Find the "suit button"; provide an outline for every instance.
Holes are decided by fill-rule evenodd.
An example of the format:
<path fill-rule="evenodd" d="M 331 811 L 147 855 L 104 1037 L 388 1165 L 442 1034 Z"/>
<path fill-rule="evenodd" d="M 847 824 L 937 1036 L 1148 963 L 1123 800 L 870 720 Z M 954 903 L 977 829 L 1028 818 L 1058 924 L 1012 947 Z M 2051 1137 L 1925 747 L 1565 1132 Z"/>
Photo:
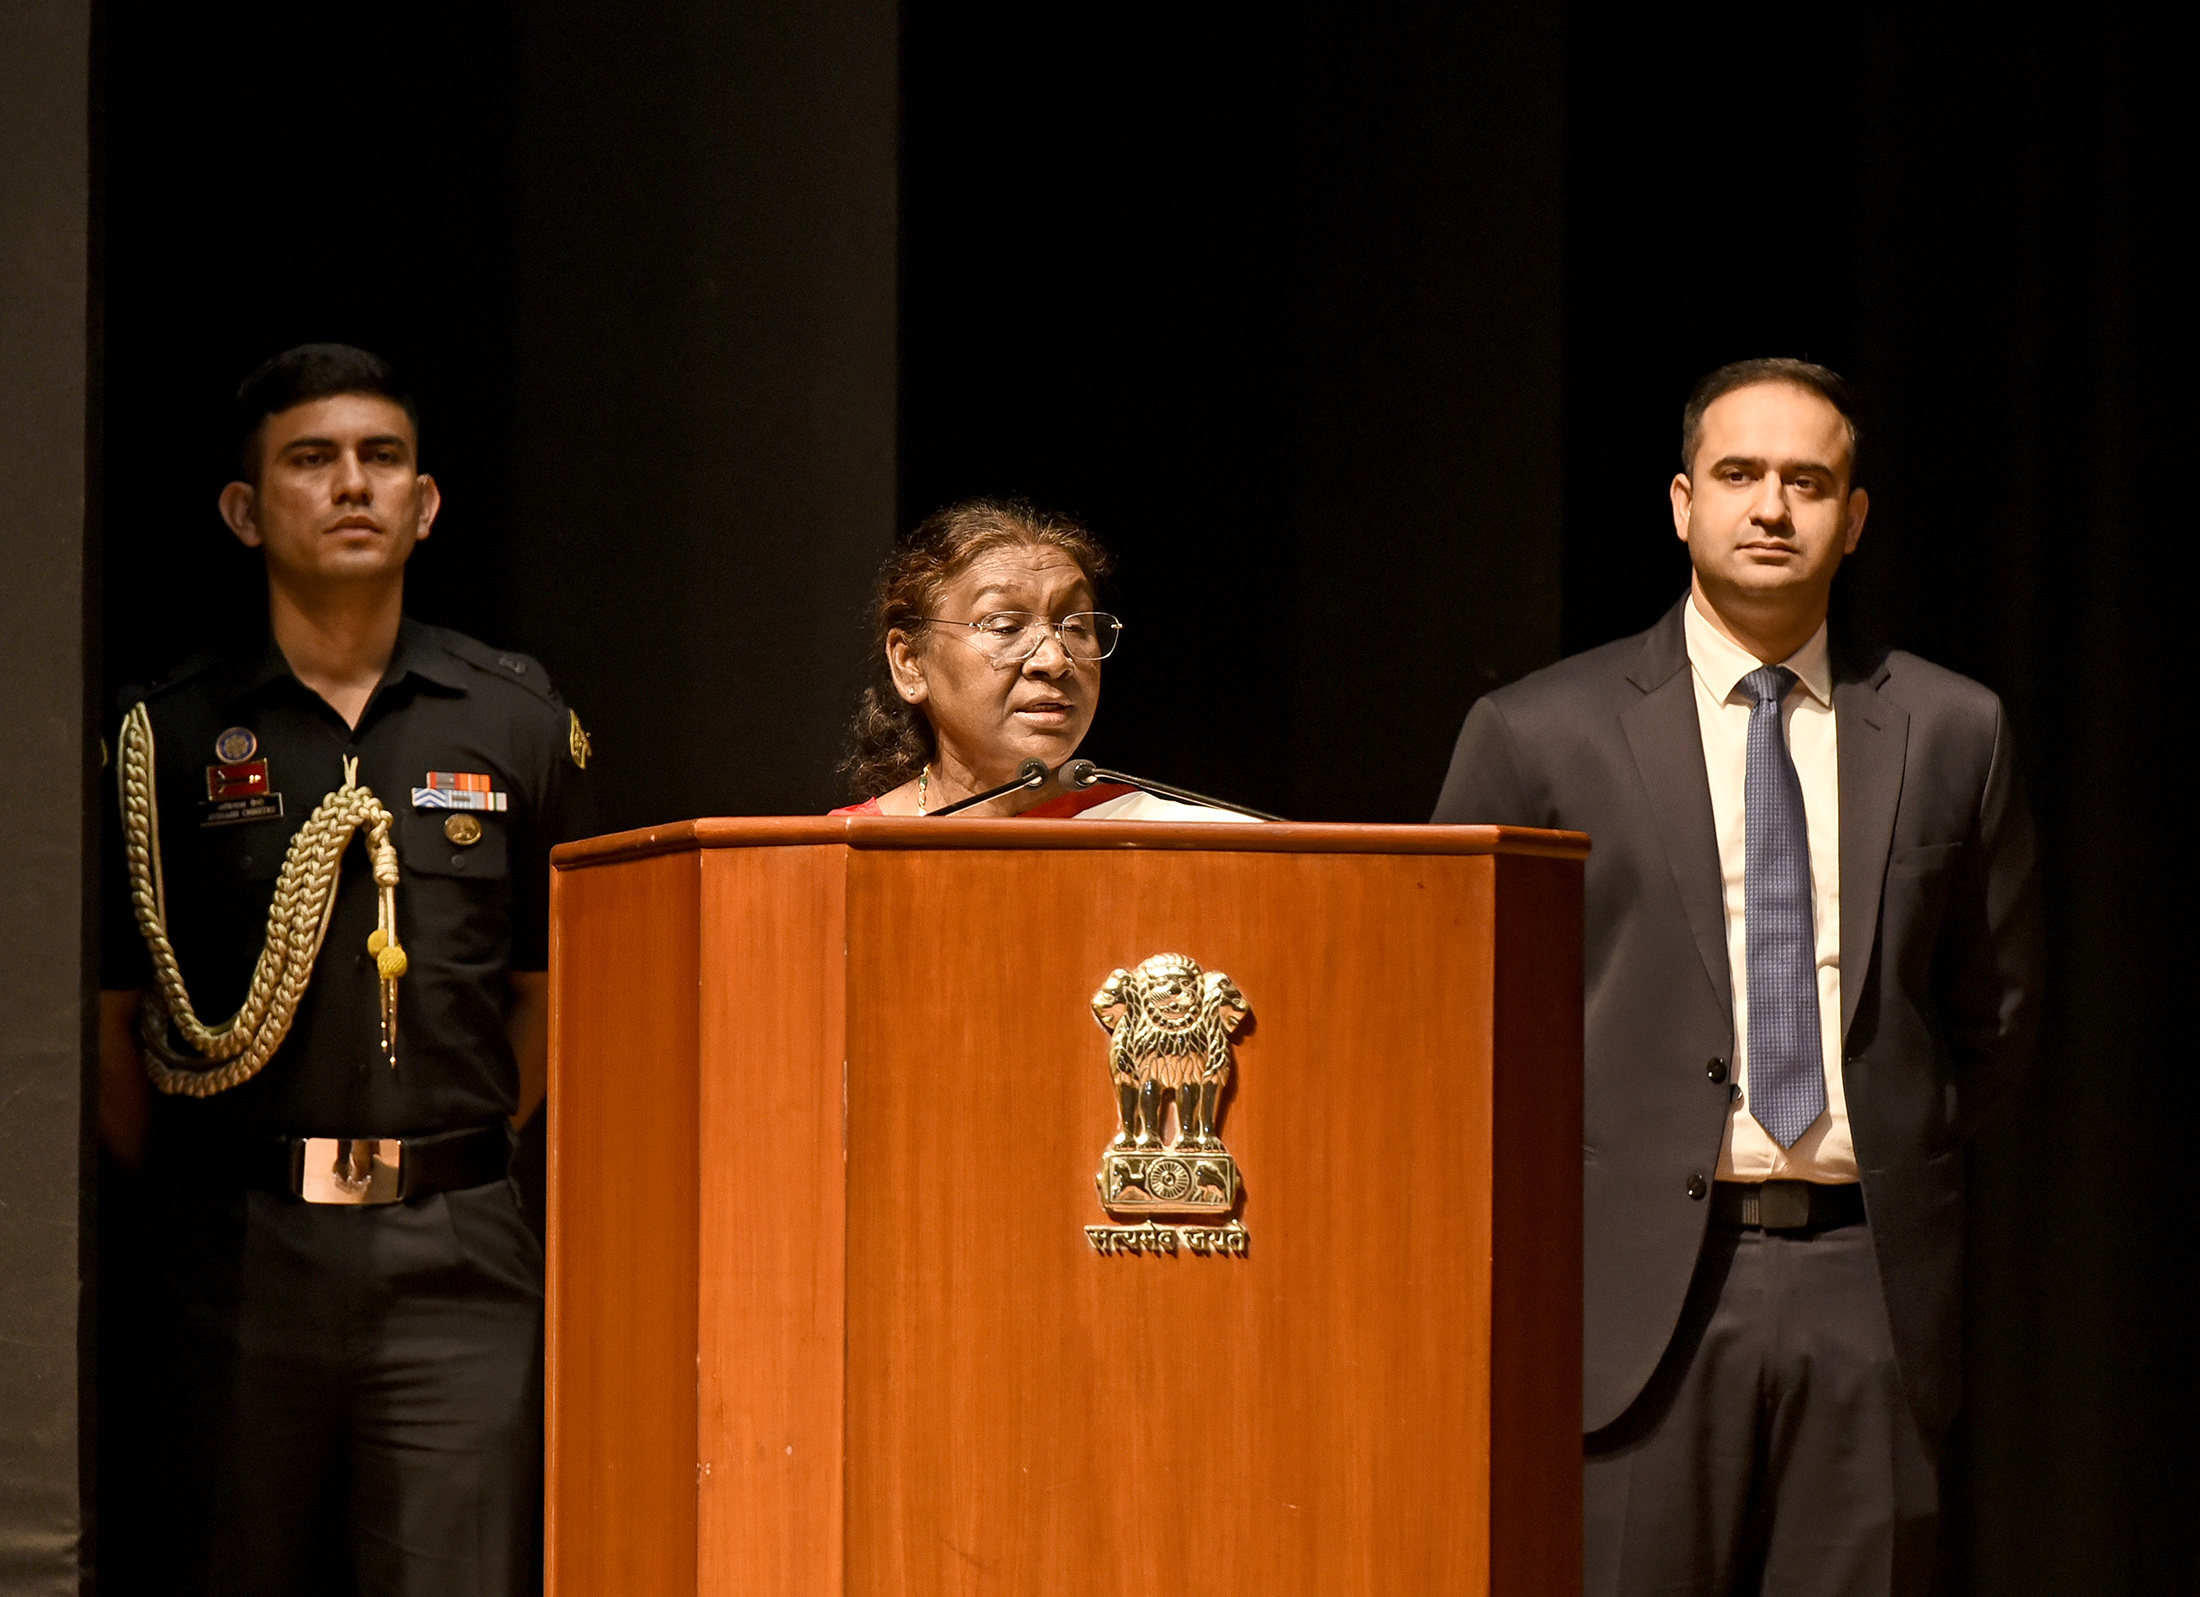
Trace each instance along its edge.
<path fill-rule="evenodd" d="M 1715 1084 L 1726 1082 L 1728 1072 L 1727 1061 L 1721 1057 L 1713 1057 L 1707 1062 L 1706 1073 L 1709 1080 Z"/>
<path fill-rule="evenodd" d="M 1702 1200 L 1710 1189 L 1702 1173 L 1691 1173 L 1687 1183 L 1687 1194 L 1691 1200 Z"/>
<path fill-rule="evenodd" d="M 1737 1102 L 1743 1097 L 1743 1091 L 1739 1084 L 1735 1083 L 1730 1086 L 1728 1096 L 1730 1102 Z"/>

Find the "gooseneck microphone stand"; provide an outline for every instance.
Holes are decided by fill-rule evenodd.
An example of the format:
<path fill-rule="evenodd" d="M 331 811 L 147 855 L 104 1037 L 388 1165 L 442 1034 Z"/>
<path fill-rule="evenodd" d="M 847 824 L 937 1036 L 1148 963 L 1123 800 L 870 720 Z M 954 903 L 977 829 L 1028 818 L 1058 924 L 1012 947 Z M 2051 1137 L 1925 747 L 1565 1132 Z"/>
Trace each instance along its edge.
<path fill-rule="evenodd" d="M 1063 787 L 1075 791 L 1086 790 L 1104 781 L 1122 784 L 1159 797 L 1191 805 L 1225 810 L 1263 821 L 1282 821 L 1282 817 L 1238 804 L 1098 766 L 1089 760 L 1077 759 L 1066 763 L 1059 771 Z"/>
<path fill-rule="evenodd" d="M 975 794 L 931 812 L 929 818 L 941 818 L 1016 792 L 1044 785 L 1052 773 L 1042 761 L 1036 758 L 1027 758 L 1019 765 L 1016 777 L 1006 784 Z"/>

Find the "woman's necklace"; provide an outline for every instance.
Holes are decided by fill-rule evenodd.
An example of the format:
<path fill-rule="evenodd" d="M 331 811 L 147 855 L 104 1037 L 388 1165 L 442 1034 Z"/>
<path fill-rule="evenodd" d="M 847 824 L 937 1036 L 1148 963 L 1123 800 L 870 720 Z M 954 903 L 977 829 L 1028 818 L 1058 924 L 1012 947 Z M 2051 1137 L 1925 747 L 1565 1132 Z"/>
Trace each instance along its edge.
<path fill-rule="evenodd" d="M 920 773 L 919 788 L 917 796 L 917 813 L 920 818 L 927 815 L 927 796 L 929 776 L 929 764 L 927 763 Z"/>

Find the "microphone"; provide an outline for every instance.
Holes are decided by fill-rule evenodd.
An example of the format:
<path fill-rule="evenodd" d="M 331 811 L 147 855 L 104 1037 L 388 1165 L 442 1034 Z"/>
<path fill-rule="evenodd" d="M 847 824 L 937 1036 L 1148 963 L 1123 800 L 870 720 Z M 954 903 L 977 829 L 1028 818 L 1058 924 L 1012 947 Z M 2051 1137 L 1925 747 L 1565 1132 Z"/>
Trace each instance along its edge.
<path fill-rule="evenodd" d="M 1026 758 L 1019 766 L 1015 779 L 1003 785 L 984 791 L 930 812 L 930 818 L 942 818 L 1018 791 L 1045 785 L 1051 774 L 1045 764 L 1037 758 Z"/>
<path fill-rule="evenodd" d="M 1064 788 L 1076 791 L 1086 790 L 1103 781 L 1119 783 L 1159 797 L 1186 804 L 1229 811 L 1263 821 L 1282 821 L 1282 817 L 1238 804 L 1098 766 L 1088 759 L 1074 759 L 1061 767 L 1060 776 Z"/>

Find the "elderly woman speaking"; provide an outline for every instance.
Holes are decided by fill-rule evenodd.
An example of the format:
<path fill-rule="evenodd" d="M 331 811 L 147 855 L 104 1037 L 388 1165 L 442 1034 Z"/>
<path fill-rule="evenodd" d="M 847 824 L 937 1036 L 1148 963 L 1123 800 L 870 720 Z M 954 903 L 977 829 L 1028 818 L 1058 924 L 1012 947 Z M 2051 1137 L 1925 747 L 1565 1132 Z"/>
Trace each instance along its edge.
<path fill-rule="evenodd" d="M 1123 623 L 1097 606 L 1097 585 L 1110 569 L 1107 555 L 1086 530 L 1070 519 L 1012 501 L 971 500 L 927 517 L 885 563 L 876 593 L 873 679 L 860 700 L 847 772 L 864 801 L 833 813 L 925 816 L 1015 781 L 1027 760 L 1044 765 L 1046 780 L 956 811 L 961 815 L 1107 819 L 1240 820 L 1247 816 L 1168 800 L 1111 782 L 1065 792 L 1058 774 L 1090 729 L 1099 699 L 1101 662 L 1114 651 Z"/>

